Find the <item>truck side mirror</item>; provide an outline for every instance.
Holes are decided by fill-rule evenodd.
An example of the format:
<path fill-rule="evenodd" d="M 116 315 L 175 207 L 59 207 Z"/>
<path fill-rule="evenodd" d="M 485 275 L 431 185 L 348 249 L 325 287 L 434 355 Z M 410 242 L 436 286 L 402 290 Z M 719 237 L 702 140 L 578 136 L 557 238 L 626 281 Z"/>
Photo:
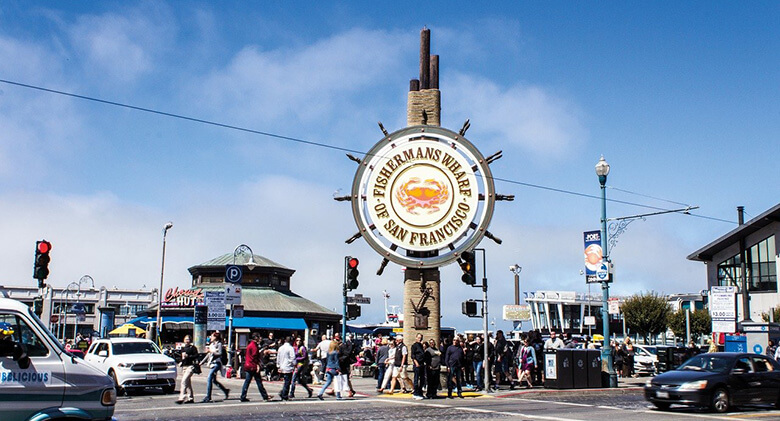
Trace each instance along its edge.
<path fill-rule="evenodd" d="M 100 352 L 99 350 L 98 356 L 101 357 L 105 358 L 108 357 L 108 351 L 106 350 L 101 350 Z"/>

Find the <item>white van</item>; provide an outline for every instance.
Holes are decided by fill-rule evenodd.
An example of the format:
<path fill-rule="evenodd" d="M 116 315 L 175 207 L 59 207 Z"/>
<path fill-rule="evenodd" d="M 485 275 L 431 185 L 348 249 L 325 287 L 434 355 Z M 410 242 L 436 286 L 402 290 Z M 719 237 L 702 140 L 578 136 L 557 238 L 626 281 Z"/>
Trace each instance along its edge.
<path fill-rule="evenodd" d="M 112 420 L 116 402 L 116 393 L 112 379 L 82 360 L 68 355 L 57 340 L 27 305 L 11 299 L 0 298 L 0 325 L 7 327 L 0 335 L 0 420 L 6 421 L 27 420 L 45 421 L 50 420 Z"/>

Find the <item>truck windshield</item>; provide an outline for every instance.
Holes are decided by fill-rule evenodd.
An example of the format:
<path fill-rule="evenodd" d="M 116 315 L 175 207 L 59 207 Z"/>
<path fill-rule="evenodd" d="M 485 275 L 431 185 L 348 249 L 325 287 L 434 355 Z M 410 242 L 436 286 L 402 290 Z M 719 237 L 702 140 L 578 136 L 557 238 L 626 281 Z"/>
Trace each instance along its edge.
<path fill-rule="evenodd" d="M 31 307 L 28 311 L 29 316 L 35 321 L 38 326 L 45 334 L 48 338 L 51 343 L 56 349 L 60 353 L 64 353 L 65 351 L 64 347 L 60 342 L 54 335 L 46 326 L 34 312 Z"/>
<path fill-rule="evenodd" d="M 150 342 L 127 342 L 123 343 L 113 343 L 113 351 L 115 355 L 130 354 L 159 354 L 160 352 L 154 344 Z"/>

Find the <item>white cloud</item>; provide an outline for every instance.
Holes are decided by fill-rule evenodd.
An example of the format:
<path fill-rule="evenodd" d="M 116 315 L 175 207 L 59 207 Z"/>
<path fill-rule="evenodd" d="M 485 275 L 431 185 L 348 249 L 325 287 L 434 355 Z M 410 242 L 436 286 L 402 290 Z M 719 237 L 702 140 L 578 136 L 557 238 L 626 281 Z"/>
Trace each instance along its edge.
<path fill-rule="evenodd" d="M 263 50 L 262 46 L 246 46 L 222 69 L 216 71 L 194 86 L 202 87 L 204 98 L 203 104 L 241 121 L 260 122 L 276 122 L 280 120 L 291 123 L 308 123 L 326 121 L 338 114 L 342 120 L 346 115 L 351 121 L 355 121 L 362 105 L 372 101 L 353 97 L 358 92 L 365 93 L 365 89 L 377 84 L 400 67 L 398 57 L 404 51 L 410 37 L 383 32 L 354 29 L 300 48 L 289 47 L 273 50 Z M 358 99 L 359 104 L 349 102 Z"/>
<path fill-rule="evenodd" d="M 154 71 L 161 53 L 166 51 L 176 33 L 176 26 L 163 5 L 144 11 L 138 10 L 122 15 L 111 13 L 100 15 L 82 15 L 75 24 L 67 29 L 76 51 L 82 56 L 74 58 L 81 63 L 87 73 L 102 79 L 106 78 L 114 82 L 132 82 L 139 77 Z"/>
<path fill-rule="evenodd" d="M 82 131 L 81 120 L 72 108 L 72 101 L 66 98 L 39 92 L 23 87 L 0 83 L 0 158 L 0 178 L 6 180 L 6 186 L 15 185 L 7 180 L 23 180 L 27 182 L 43 180 L 50 176 L 48 165 L 48 159 L 56 156 L 60 161 L 70 156 L 80 143 Z M 41 45 L 0 36 L 0 74 L 10 80 L 30 84 L 49 85 L 61 82 L 60 56 Z"/>
<path fill-rule="evenodd" d="M 510 87 L 504 88 L 489 80 L 474 76 L 457 73 L 452 79 L 447 81 L 447 108 L 453 109 L 446 114 L 462 115 L 474 122 L 478 122 L 481 131 L 497 138 L 495 142 L 512 144 L 542 156 L 563 156 L 583 144 L 587 136 L 579 107 L 570 100 L 553 94 L 542 86 L 516 84 Z"/>

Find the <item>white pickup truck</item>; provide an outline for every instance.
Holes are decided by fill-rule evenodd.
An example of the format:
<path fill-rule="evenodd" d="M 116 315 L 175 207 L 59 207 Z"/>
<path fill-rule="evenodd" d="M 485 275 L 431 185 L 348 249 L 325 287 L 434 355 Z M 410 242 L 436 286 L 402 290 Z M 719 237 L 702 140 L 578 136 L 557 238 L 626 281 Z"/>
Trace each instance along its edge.
<path fill-rule="evenodd" d="M 68 355 L 57 340 L 27 305 L 11 299 L 0 298 L 0 385 L 0 420 L 6 421 L 89 420 L 112 420 L 116 402 L 116 393 L 112 379 L 81 359 Z"/>

